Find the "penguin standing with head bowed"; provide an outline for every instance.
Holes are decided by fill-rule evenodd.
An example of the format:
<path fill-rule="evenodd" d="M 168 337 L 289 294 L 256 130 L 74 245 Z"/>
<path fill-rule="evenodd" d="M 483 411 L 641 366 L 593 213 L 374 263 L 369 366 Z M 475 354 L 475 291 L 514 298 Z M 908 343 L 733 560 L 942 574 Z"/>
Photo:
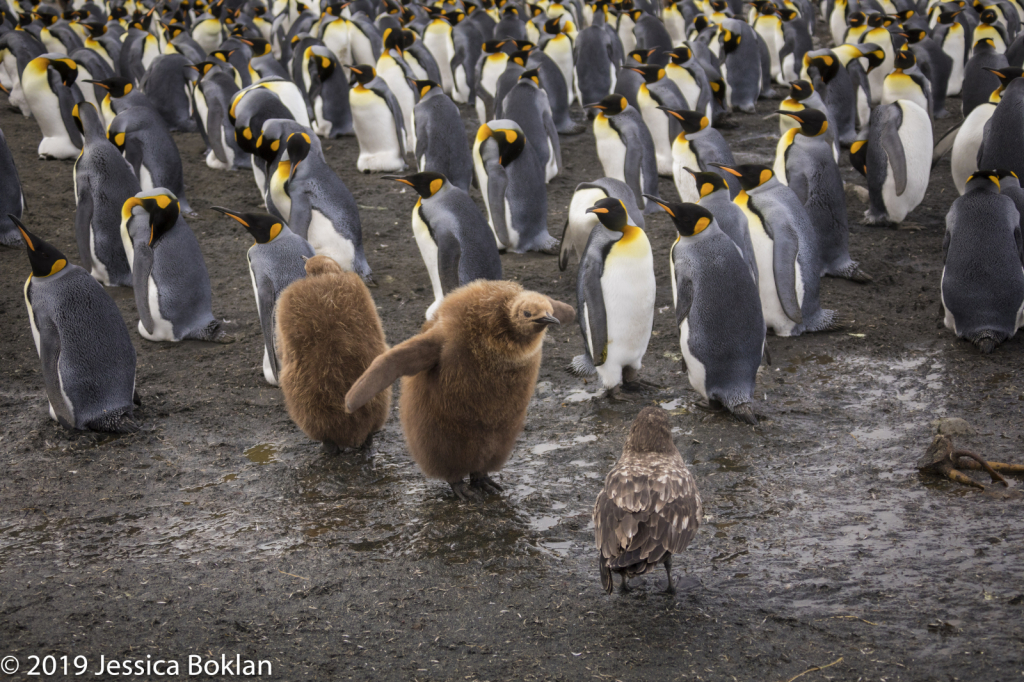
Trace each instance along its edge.
<path fill-rule="evenodd" d="M 311 74 L 311 84 L 309 96 L 314 116 L 314 124 L 317 134 L 328 139 L 354 134 L 349 98 L 349 85 L 345 74 L 334 54 L 321 45 L 315 45 L 307 48 L 311 54 L 308 61 L 308 68 Z"/>
<path fill-rule="evenodd" d="M 177 196 L 182 211 L 189 215 L 196 215 L 186 200 L 182 162 L 178 149 L 163 120 L 156 112 L 145 107 L 133 107 L 118 114 L 108 125 L 108 137 L 123 154 L 138 178 L 141 190 L 151 190 L 161 186 Z"/>
<path fill-rule="evenodd" d="M 602 227 L 593 228 L 580 262 L 577 281 L 579 320 L 584 342 L 584 353 L 575 357 L 569 368 L 572 373 L 582 377 L 599 376 L 609 398 L 619 400 L 624 398 L 619 386 L 628 391 L 638 390 L 643 384 L 636 379 L 651 336 L 656 288 L 652 252 L 648 238 L 642 229 L 629 223 L 628 212 L 620 200 L 608 198 L 598 202 L 588 211 L 597 215 Z"/>
<path fill-rule="evenodd" d="M 623 181 L 605 177 L 593 181 L 577 184 L 571 200 L 559 250 L 559 268 L 562 272 L 567 268 L 570 257 L 574 257 L 577 262 L 581 259 L 591 232 L 600 222 L 597 215 L 587 210 L 603 199 L 612 198 L 621 201 L 627 210 L 630 223 L 645 229 L 644 213 L 639 209 L 632 191 Z"/>
<path fill-rule="evenodd" d="M 182 54 L 166 54 L 156 58 L 144 76 L 140 86 L 159 113 L 170 131 L 193 132 L 197 131 L 197 123 L 192 111 L 190 89 L 186 72 L 190 61 Z"/>
<path fill-rule="evenodd" d="M 498 119 L 480 127 L 473 150 L 473 158 L 479 186 L 484 197 L 490 224 L 499 248 L 521 253 L 532 250 L 554 255 L 559 242 L 549 234 L 547 223 L 547 194 L 544 184 L 544 171 L 523 131 L 516 122 L 508 119 Z"/>
<path fill-rule="evenodd" d="M 710 164 L 717 163 L 728 165 L 734 164 L 734 159 L 728 144 L 720 133 L 712 127 L 710 119 L 701 112 L 660 107 L 680 124 L 681 130 L 672 145 L 672 175 L 676 189 L 681 199 L 686 202 L 696 202 L 700 196 L 691 173 L 686 169 L 691 168 L 702 170 L 725 172 Z"/>
<path fill-rule="evenodd" d="M 20 81 L 26 101 L 39 127 L 43 137 L 38 146 L 38 157 L 45 159 L 69 159 L 77 156 L 82 146 L 82 138 L 73 120 L 72 111 L 77 99 L 74 87 L 78 68 L 74 61 L 61 55 L 49 53 L 32 59 L 22 71 Z"/>
<path fill-rule="evenodd" d="M 593 127 L 598 157 L 601 162 L 605 176 L 625 182 L 633 192 L 637 205 L 643 207 L 646 214 L 659 210 L 657 206 L 647 204 L 644 194 L 657 195 L 658 179 L 656 154 L 653 139 L 639 112 L 627 103 L 625 96 L 610 94 L 599 102 L 586 105 L 598 112 L 594 119 Z"/>
<path fill-rule="evenodd" d="M 419 172 L 429 171 L 442 174 L 453 184 L 464 191 L 469 191 L 473 175 L 473 163 L 464 125 L 457 105 L 444 93 L 439 85 L 431 81 L 412 81 L 420 97 L 414 108 L 413 117 L 416 144 L 414 149 Z"/>
<path fill-rule="evenodd" d="M 13 218 L 27 249 L 32 271 L 23 289 L 32 333 L 42 367 L 42 375 L 49 404 L 50 416 L 66 428 L 118 433 L 133 433 L 139 428 L 133 417 L 134 405 L 140 402 L 135 390 L 136 368 L 136 353 L 117 306 L 96 281 L 80 267 L 68 263 L 67 258 L 56 248 L 29 232 L 18 219 Z"/>
<path fill-rule="evenodd" d="M 739 110 L 745 113 L 755 113 L 756 102 L 761 94 L 763 79 L 758 37 L 749 25 L 739 20 L 729 19 L 722 22 L 719 38 L 724 56 L 721 61 L 720 70 L 725 85 L 724 108 L 729 111 Z"/>
<path fill-rule="evenodd" d="M 558 134 L 552 116 L 548 97 L 541 85 L 537 68 L 522 72 L 516 84 L 502 100 L 501 113 L 502 118 L 515 121 L 521 129 L 526 138 L 526 142 L 531 145 L 543 169 L 545 181 L 549 181 L 557 175 L 563 165 L 561 150 Z"/>
<path fill-rule="evenodd" d="M 280 355 L 275 344 L 275 310 L 279 296 L 291 283 L 305 276 L 305 261 L 315 256 L 315 252 L 306 240 L 293 233 L 280 218 L 263 213 L 242 213 L 219 207 L 211 208 L 241 223 L 256 241 L 247 251 L 247 261 L 256 301 L 264 342 L 263 370 L 265 379 L 270 385 L 279 386 L 280 370 Z"/>
<path fill-rule="evenodd" d="M 209 275 L 195 235 L 180 214 L 180 208 L 175 196 L 162 188 L 149 192 L 142 192 L 126 201 L 122 209 L 121 232 L 125 250 L 131 263 L 136 305 L 140 317 L 138 328 L 140 335 L 147 340 L 178 342 L 187 339 L 225 343 L 233 342 L 234 338 L 225 332 L 212 313 L 212 296 Z"/>
<path fill-rule="evenodd" d="M 340 178 L 330 167 L 324 158 L 320 141 L 316 136 L 304 132 L 290 134 L 287 140 L 287 150 L 290 166 L 288 193 L 290 197 L 289 225 L 295 233 L 307 240 L 318 254 L 333 257 L 343 269 L 356 272 L 369 284 L 375 283 L 364 253 L 360 217 L 354 197 Z"/>
<path fill-rule="evenodd" d="M 819 110 L 826 118 L 828 125 L 824 126 L 821 133 L 832 146 L 834 159 L 838 162 L 840 145 L 835 133 L 836 127 L 831 112 L 811 82 L 807 80 L 798 80 L 790 83 L 789 97 L 783 100 L 779 107 L 779 112 L 799 112 L 809 109 Z M 789 129 L 801 127 L 794 119 L 783 114 L 780 118 L 780 134 L 784 135 Z"/>
<path fill-rule="evenodd" d="M 618 69 L 610 54 L 611 47 L 609 35 L 601 26 L 589 26 L 578 33 L 574 49 L 574 75 L 573 79 L 576 97 L 581 105 L 598 101 L 613 92 L 617 81 L 616 74 Z M 598 113 L 590 107 L 587 112 L 591 119 Z"/>
<path fill-rule="evenodd" d="M 119 231 L 121 210 L 125 202 L 142 190 L 132 169 L 122 156 L 116 146 L 107 139 L 102 120 L 93 105 L 83 102 L 74 106 L 72 114 L 81 129 L 84 140 L 83 152 L 75 162 L 73 176 L 76 200 L 75 231 L 80 257 L 87 271 L 99 282 L 108 286 L 133 286 L 131 263 L 126 254 Z"/>
<path fill-rule="evenodd" d="M 290 111 L 273 91 L 262 88 L 252 88 L 238 93 L 234 99 L 228 113 L 234 127 L 234 139 L 240 149 L 249 154 L 255 182 L 261 193 L 265 193 L 267 182 L 268 169 L 263 155 L 259 154 L 256 143 L 261 135 L 264 123 L 273 119 L 283 119 L 294 120 Z"/>
<path fill-rule="evenodd" d="M 779 336 L 797 336 L 806 332 L 825 331 L 837 327 L 836 312 L 820 308 L 820 258 L 815 230 L 806 211 L 793 191 L 778 180 L 768 166 L 748 164 L 724 169 L 738 178 L 742 188 L 735 200 L 745 214 L 758 269 L 757 280 L 765 324 Z"/>
<path fill-rule="evenodd" d="M 726 407 L 738 420 L 757 425 L 757 419 L 752 408 L 757 371 L 764 355 L 766 329 L 756 281 L 750 268 L 732 239 L 721 230 L 713 214 L 700 205 L 657 202 L 671 218 L 679 234 L 670 251 L 670 270 L 679 341 L 684 364 L 691 386 L 707 400 L 712 408 Z"/>
<path fill-rule="evenodd" d="M 862 283 L 871 281 L 871 277 L 862 271 L 849 255 L 849 230 L 843 181 L 837 164 L 832 156 L 832 146 L 824 135 L 828 127 L 828 121 L 824 113 L 815 109 L 805 109 L 798 112 L 778 112 L 798 122 L 799 126 L 786 131 L 778 142 L 774 170 L 776 176 L 794 191 L 808 213 L 817 235 L 821 265 L 819 274 L 845 278 Z"/>
<path fill-rule="evenodd" d="M 356 83 L 348 94 L 353 118 L 353 128 L 359 144 L 360 153 L 357 162 L 357 169 L 362 173 L 400 171 L 405 169 L 406 135 L 402 110 L 397 100 L 385 82 L 377 76 L 374 68 L 366 64 L 349 67 Z"/>
<path fill-rule="evenodd" d="M 1020 215 L 1010 197 L 1000 195 L 999 170 L 977 172 L 969 178 L 964 195 L 955 200 L 946 217 L 946 229 L 943 244 L 944 265 L 941 282 L 941 293 L 945 326 L 958 336 L 973 343 L 984 353 L 990 353 L 1000 344 L 1012 337 L 1024 324 L 1024 250 L 1022 246 Z"/>
<path fill-rule="evenodd" d="M 412 187 L 420 195 L 412 211 L 412 230 L 430 278 L 435 299 L 426 312 L 426 319 L 433 320 L 445 295 L 463 285 L 478 279 L 502 280 L 502 268 L 496 245 L 489 232 L 486 222 L 476 205 L 465 191 L 453 185 L 442 175 L 430 171 L 402 177 L 394 176 L 385 177 Z"/>

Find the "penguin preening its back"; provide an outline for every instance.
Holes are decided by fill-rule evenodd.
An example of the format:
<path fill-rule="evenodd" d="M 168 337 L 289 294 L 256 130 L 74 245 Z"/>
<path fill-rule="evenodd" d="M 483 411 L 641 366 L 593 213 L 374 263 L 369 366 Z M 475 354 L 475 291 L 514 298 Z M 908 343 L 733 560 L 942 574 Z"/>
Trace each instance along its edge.
<path fill-rule="evenodd" d="M 242 213 L 219 207 L 211 207 L 216 211 L 232 218 L 243 225 L 255 240 L 247 252 L 247 262 L 256 300 L 258 313 L 264 340 L 264 353 L 263 368 L 265 380 L 272 385 L 279 385 L 280 371 L 280 359 L 275 340 L 275 309 L 279 296 L 292 282 L 305 276 L 304 260 L 315 257 L 315 251 L 306 240 L 293 233 L 280 218 L 266 214 Z"/>
<path fill-rule="evenodd" d="M 757 373 L 764 351 L 766 329 L 755 276 L 734 241 L 721 230 L 713 214 L 704 207 L 691 203 L 684 204 L 657 202 L 671 217 L 679 235 L 670 252 L 670 268 L 677 325 L 684 366 L 691 384 L 713 407 L 723 406 L 740 420 L 754 425 L 758 422 L 751 406 Z"/>
<path fill-rule="evenodd" d="M 181 54 L 165 54 L 156 58 L 150 66 L 141 82 L 141 86 L 171 131 L 195 132 L 198 127 L 192 112 L 188 86 L 184 71 L 188 68 L 189 60 Z"/>
<path fill-rule="evenodd" d="M 572 373 L 582 377 L 599 376 L 609 398 L 621 399 L 620 383 L 630 392 L 638 388 L 637 376 L 650 339 L 653 325 L 656 286 L 650 242 L 642 229 L 629 223 L 628 212 L 620 200 L 609 198 L 598 201 L 587 211 L 597 215 L 602 227 L 593 228 L 580 261 L 577 280 L 577 294 L 580 326 L 584 343 L 584 353 L 575 357 L 569 368 Z"/>
<path fill-rule="evenodd" d="M 613 198 L 622 202 L 626 209 L 631 223 L 641 228 L 645 227 L 644 215 L 637 205 L 636 201 L 631 189 L 623 181 L 606 177 L 577 185 L 571 200 L 559 250 L 559 269 L 564 272 L 572 255 L 578 262 L 582 256 L 591 232 L 600 222 L 596 214 L 589 213 L 588 209 L 602 199 Z"/>
<path fill-rule="evenodd" d="M 410 454 L 426 476 L 447 481 L 459 499 L 479 498 L 482 493 L 502 490 L 487 474 L 500 470 L 508 459 L 524 423 L 540 365 L 543 342 L 548 325 L 572 323 L 576 315 L 571 307 L 508 281 L 476 281 L 446 295 L 433 321 L 425 324 L 421 333 L 394 347 L 376 359 L 346 395 L 346 410 L 355 411 L 403 376 L 399 415 Z"/>
<path fill-rule="evenodd" d="M 593 517 L 602 586 L 609 594 L 614 589 L 613 572 L 621 576 L 620 591 L 629 592 L 628 581 L 633 576 L 645 574 L 660 563 L 665 565 L 668 581 L 667 593 L 674 593 L 671 566 L 672 555 L 683 551 L 695 537 L 703 518 L 703 505 L 693 477 L 672 441 L 671 426 L 664 410 L 657 407 L 645 407 L 632 424 L 620 458 L 606 476 L 604 486 L 595 503 Z"/>
<path fill-rule="evenodd" d="M 941 293 L 945 325 L 959 337 L 974 343 L 983 353 L 990 353 L 1000 344 L 1013 336 L 1024 324 L 1024 254 L 1019 213 L 1012 198 L 1000 194 L 999 170 L 977 172 L 968 179 L 965 193 L 954 201 L 946 217 L 946 229 L 943 244 L 944 265 L 941 282 Z"/>
<path fill-rule="evenodd" d="M 29 232 L 17 218 L 12 218 L 27 248 L 32 271 L 25 285 L 24 293 L 32 334 L 42 366 L 42 374 L 52 418 L 66 428 L 121 433 L 136 432 L 139 428 L 133 417 L 134 404 L 139 402 L 135 390 L 136 354 L 117 306 L 96 281 L 83 269 L 68 262 L 67 258 L 56 248 Z"/>
<path fill-rule="evenodd" d="M 289 415 L 310 439 L 323 442 L 325 451 L 334 454 L 341 448 L 361 448 L 367 459 L 371 459 L 373 434 L 382 428 L 388 416 L 391 400 L 390 384 L 367 400 L 365 404 L 350 412 L 345 409 L 344 396 L 372 362 L 387 350 L 383 328 L 372 298 L 366 286 L 355 273 L 343 271 L 334 260 L 324 256 L 314 256 L 305 262 L 305 277 L 299 277 L 281 293 L 276 312 L 276 331 L 281 359 L 280 383 Z"/>
<path fill-rule="evenodd" d="M 563 165 L 560 143 L 552 116 L 547 94 L 540 86 L 539 74 L 535 68 L 524 72 L 520 75 L 517 83 L 502 100 L 501 117 L 515 121 L 520 127 L 540 162 L 545 174 L 545 180 L 550 181 L 559 172 Z"/>
<path fill-rule="evenodd" d="M 412 229 L 431 280 L 435 300 L 426 312 L 427 320 L 433 319 L 445 295 L 465 284 L 478 279 L 502 280 L 502 267 L 496 246 L 485 221 L 476 205 L 465 191 L 451 184 L 443 175 L 432 172 L 423 172 L 404 177 L 384 176 L 410 186 L 420 195 L 412 212 Z"/>
<path fill-rule="evenodd" d="M 310 73 L 311 83 L 309 94 L 317 134 L 330 139 L 354 134 L 349 98 L 349 86 L 344 72 L 334 54 L 322 46 L 315 45 L 305 49 L 310 53 L 307 62 L 307 67 Z"/>
<path fill-rule="evenodd" d="M 141 336 L 152 341 L 180 341 L 188 339 L 226 343 L 235 341 L 212 314 L 212 296 L 209 275 L 195 235 L 180 214 L 180 206 L 173 194 L 162 187 L 149 192 L 141 192 L 124 203 L 120 221 L 122 240 L 131 265 L 136 305 L 140 319 L 138 329 Z"/>

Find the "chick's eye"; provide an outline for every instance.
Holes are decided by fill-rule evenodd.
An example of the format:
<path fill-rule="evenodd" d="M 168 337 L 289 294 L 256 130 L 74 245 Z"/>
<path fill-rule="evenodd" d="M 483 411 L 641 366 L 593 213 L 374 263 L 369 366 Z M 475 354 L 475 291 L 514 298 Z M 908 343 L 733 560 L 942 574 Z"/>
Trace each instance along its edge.
<path fill-rule="evenodd" d="M 523 316 L 528 318 L 529 317 L 531 316 L 531 312 L 529 311 L 524 311 L 523 314 Z"/>

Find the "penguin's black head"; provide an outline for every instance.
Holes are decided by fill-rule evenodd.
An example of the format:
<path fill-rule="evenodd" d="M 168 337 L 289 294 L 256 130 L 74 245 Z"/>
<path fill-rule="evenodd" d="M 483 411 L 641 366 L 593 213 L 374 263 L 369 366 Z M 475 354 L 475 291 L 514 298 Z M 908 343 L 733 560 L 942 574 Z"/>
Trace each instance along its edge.
<path fill-rule="evenodd" d="M 22 222 L 16 217 L 12 215 L 7 215 L 18 229 L 22 238 L 26 245 L 33 276 L 40 278 L 47 277 L 60 271 L 66 267 L 68 262 L 65 256 L 53 246 L 29 232 Z"/>
<path fill-rule="evenodd" d="M 112 98 L 117 98 L 125 96 L 133 90 L 133 86 L 130 80 L 126 78 L 117 76 L 101 80 L 88 80 L 83 82 L 92 83 L 107 90 Z"/>
<path fill-rule="evenodd" d="M 519 81 L 528 81 L 533 82 L 536 86 L 540 87 L 539 72 L 539 68 L 524 71 L 519 77 Z"/>
<path fill-rule="evenodd" d="M 173 228 L 177 221 L 180 213 L 180 206 L 176 197 L 169 192 L 161 193 L 142 197 L 136 196 L 128 199 L 122 207 L 122 219 L 130 217 L 133 208 L 137 206 L 141 207 L 149 214 L 150 232 L 149 244 L 153 245 L 159 238 Z"/>
<path fill-rule="evenodd" d="M 724 0 L 712 0 L 711 5 L 712 9 L 716 12 L 723 12 L 728 9 L 728 3 Z"/>
<path fill-rule="evenodd" d="M 736 50 L 740 45 L 742 40 L 742 36 L 739 32 L 735 33 L 727 29 L 722 29 L 719 38 L 723 49 L 726 53 L 730 53 Z"/>
<path fill-rule="evenodd" d="M 727 180 L 717 173 L 704 171 L 699 171 L 687 168 L 686 169 L 693 177 L 700 197 L 703 198 L 714 192 L 722 190 L 729 191 L 729 186 Z"/>
<path fill-rule="evenodd" d="M 90 37 L 94 39 L 98 38 L 106 34 L 108 31 L 106 24 L 82 24 L 87 27 L 90 33 Z"/>
<path fill-rule="evenodd" d="M 618 199 L 609 197 L 600 200 L 585 212 L 595 214 L 601 223 L 607 228 L 614 231 L 622 232 L 628 223 L 628 214 L 622 202 Z"/>
<path fill-rule="evenodd" d="M 977 189 L 999 192 L 1001 187 L 1000 180 L 1000 173 L 1007 172 L 994 169 L 992 170 L 979 170 L 969 176 L 965 184 L 965 191 L 969 191 Z"/>
<path fill-rule="evenodd" d="M 643 76 L 646 84 L 652 84 L 657 82 L 664 77 L 666 72 L 664 68 L 656 65 L 644 64 L 632 68 L 631 70 L 638 72 Z"/>
<path fill-rule="evenodd" d="M 883 28 L 888 26 L 893 23 L 892 18 L 880 13 L 873 13 L 867 16 L 867 25 L 871 28 Z"/>
<path fill-rule="evenodd" d="M 253 57 L 265 56 L 271 52 L 272 48 L 269 42 L 262 38 L 240 38 L 241 42 L 249 46 L 252 51 Z"/>
<path fill-rule="evenodd" d="M 907 43 L 910 45 L 916 44 L 924 40 L 929 34 L 923 29 L 904 29 L 907 39 Z"/>
<path fill-rule="evenodd" d="M 409 79 L 418 93 L 420 98 L 424 97 L 429 92 L 433 89 L 440 87 L 439 84 L 431 80 L 413 80 Z"/>
<path fill-rule="evenodd" d="M 749 191 L 758 187 L 768 182 L 774 177 L 774 173 L 770 167 L 764 165 L 752 164 L 744 164 L 731 167 L 715 163 L 710 164 L 715 166 L 738 178 L 742 189 L 745 191 Z"/>
<path fill-rule="evenodd" d="M 787 8 L 780 8 L 777 12 L 780 18 L 784 22 L 790 22 L 796 19 L 801 15 L 796 10 Z"/>
<path fill-rule="evenodd" d="M 441 190 L 447 181 L 447 178 L 442 174 L 434 172 L 422 172 L 404 176 L 384 175 L 382 179 L 394 180 L 410 186 L 423 198 L 429 198 Z"/>
<path fill-rule="evenodd" d="M 444 14 L 445 17 L 449 22 L 453 27 L 464 19 L 466 15 L 463 11 L 459 10 L 455 10 Z"/>
<path fill-rule="evenodd" d="M 984 24 L 990 25 L 994 24 L 999 21 L 999 17 L 994 9 L 989 8 L 982 11 L 979 17 L 980 21 Z"/>
<path fill-rule="evenodd" d="M 236 142 L 243 151 L 250 154 L 257 154 L 256 141 L 253 130 L 250 126 L 240 126 L 236 122 L 234 132 Z"/>
<path fill-rule="evenodd" d="M 597 103 L 585 105 L 585 108 L 591 108 L 599 110 L 608 116 L 614 116 L 624 111 L 629 104 L 625 97 L 617 94 L 611 94 L 606 96 Z"/>
<path fill-rule="evenodd" d="M 913 68 L 916 64 L 916 58 L 911 50 L 901 50 L 896 53 L 894 61 L 894 69 L 904 70 Z"/>
<path fill-rule="evenodd" d="M 711 212 L 695 203 L 674 203 L 664 202 L 660 198 L 645 194 L 644 196 L 658 205 L 671 217 L 680 237 L 693 237 L 707 229 L 713 223 L 714 218 Z"/>
<path fill-rule="evenodd" d="M 493 128 L 491 135 L 498 144 L 499 154 L 499 162 L 503 167 L 507 167 L 511 163 L 516 160 L 523 151 L 525 147 L 525 135 L 520 131 L 504 128 Z"/>
<path fill-rule="evenodd" d="M 66 87 L 70 87 L 75 83 L 78 73 L 78 65 L 71 59 L 66 58 L 62 59 L 48 59 L 48 66 L 56 71 L 60 75 L 62 82 Z"/>
<path fill-rule="evenodd" d="M 509 56 L 509 60 L 518 65 L 525 68 L 526 65 L 529 58 L 529 50 L 518 50 L 513 52 Z"/>
<path fill-rule="evenodd" d="M 280 140 L 276 139 L 271 139 L 262 134 L 257 139 L 255 143 L 256 154 L 269 163 L 276 159 L 281 146 Z"/>
<path fill-rule="evenodd" d="M 993 51 L 995 47 L 994 41 L 990 38 L 982 38 L 976 42 L 973 49 L 976 54 L 979 50 L 986 51 Z"/>
<path fill-rule="evenodd" d="M 412 46 L 419 39 L 417 34 L 412 29 L 403 29 L 401 32 L 401 48 L 405 50 Z"/>
<path fill-rule="evenodd" d="M 169 40 L 172 40 L 180 35 L 185 32 L 186 32 L 187 28 L 183 24 L 179 23 L 175 23 L 166 25 L 166 32 Z"/>
<path fill-rule="evenodd" d="M 242 213 L 221 207 L 213 206 L 212 209 L 233 219 L 242 224 L 254 238 L 257 244 L 265 244 L 274 240 L 280 233 L 284 226 L 281 219 L 266 213 Z"/>
<path fill-rule="evenodd" d="M 828 123 L 826 115 L 819 110 L 811 108 L 805 108 L 800 111 L 789 111 L 779 110 L 777 113 L 791 118 L 800 124 L 800 130 L 803 135 L 811 137 L 815 137 L 826 132 L 828 128 Z"/>
<path fill-rule="evenodd" d="M 513 40 L 517 50 L 520 51 L 528 52 L 532 50 L 536 47 L 535 44 L 529 41 L 519 40 Z"/>
<path fill-rule="evenodd" d="M 562 28 L 560 18 L 554 18 L 546 21 L 543 27 L 546 33 L 553 36 L 562 33 Z"/>
<path fill-rule="evenodd" d="M 939 15 L 938 23 L 948 25 L 954 23 L 963 10 L 961 8 L 954 11 L 948 10 L 941 11 Z"/>
<path fill-rule="evenodd" d="M 497 54 L 501 52 L 506 41 L 490 40 L 492 41 L 486 41 L 483 45 L 483 52 L 486 54 Z"/>
<path fill-rule="evenodd" d="M 314 52 L 311 58 L 311 62 L 316 66 L 318 76 L 321 82 L 330 78 L 334 73 L 337 67 L 333 54 L 323 48 L 318 48 L 314 47 Z"/>
<path fill-rule="evenodd" d="M 850 147 L 850 158 L 851 164 L 855 170 L 866 177 L 867 167 L 867 140 L 860 139 L 853 142 Z"/>
<path fill-rule="evenodd" d="M 670 54 L 670 58 L 673 64 L 680 65 L 689 61 L 693 56 L 692 50 L 688 46 L 684 45 L 683 46 L 677 47 L 672 50 Z"/>
<path fill-rule="evenodd" d="M 847 19 L 848 26 L 851 28 L 859 27 L 865 25 L 867 21 L 867 14 L 858 11 L 850 14 Z"/>
<path fill-rule="evenodd" d="M 400 31 L 397 31 L 389 27 L 384 30 L 382 37 L 383 48 L 385 52 L 395 49 L 401 50 L 402 37 Z"/>
<path fill-rule="evenodd" d="M 117 21 L 129 15 L 126 8 L 122 6 L 116 6 L 111 9 L 109 16 L 109 21 Z"/>
<path fill-rule="evenodd" d="M 310 152 L 312 145 L 312 139 L 309 134 L 302 132 L 297 132 L 289 135 L 287 139 L 287 149 L 288 157 L 291 162 L 291 172 L 294 173 L 302 161 L 306 159 Z"/>
<path fill-rule="evenodd" d="M 798 80 L 790 83 L 789 97 L 798 102 L 803 101 L 810 97 L 814 92 L 813 86 L 809 81 L 803 80 Z"/>
<path fill-rule="evenodd" d="M 51 26 L 61 19 L 61 16 L 58 10 L 50 6 L 44 5 L 39 5 L 33 13 L 43 24 L 45 26 Z"/>
<path fill-rule="evenodd" d="M 502 9 L 502 17 L 518 17 L 518 9 L 511 5 L 507 5 Z"/>
<path fill-rule="evenodd" d="M 632 66 L 646 64 L 650 51 L 646 50 L 633 50 L 626 55 L 632 60 L 626 62 Z"/>
<path fill-rule="evenodd" d="M 694 134 L 710 125 L 710 120 L 701 113 L 689 110 L 674 110 L 667 107 L 659 106 L 658 109 L 662 110 L 679 121 L 681 125 L 683 132 L 687 134 Z"/>
<path fill-rule="evenodd" d="M 354 82 L 355 82 L 364 87 L 372 81 L 376 76 L 375 70 L 372 66 L 363 64 L 351 66 L 349 68 L 352 74 Z"/>
<path fill-rule="evenodd" d="M 1013 80 L 1024 76 L 1024 69 L 1012 67 L 1005 67 L 1001 69 L 994 69 L 983 67 L 988 71 L 996 75 L 1000 80 L 1000 88 L 997 90 L 1001 91 L 1008 87 Z"/>
<path fill-rule="evenodd" d="M 229 63 L 230 58 L 234 51 L 235 50 L 216 50 L 212 52 L 211 51 L 210 56 L 215 58 L 224 63 Z"/>
<path fill-rule="evenodd" d="M 916 14 L 916 10 L 912 9 L 908 9 L 898 12 L 897 12 L 895 16 L 898 23 L 902 23 L 907 21 L 912 18 Z"/>
<path fill-rule="evenodd" d="M 706 29 L 710 26 L 710 21 L 704 14 L 700 14 L 693 18 L 692 27 L 693 30 L 699 33 Z"/>
<path fill-rule="evenodd" d="M 1003 169 L 999 169 L 995 171 L 998 176 L 1000 183 L 1000 189 L 1004 189 L 1008 187 L 1020 187 L 1020 183 L 1019 178 L 1015 172 Z"/>
<path fill-rule="evenodd" d="M 886 56 L 885 50 L 873 43 L 865 43 L 858 46 L 862 56 L 868 60 L 868 67 L 867 72 L 869 73 L 883 64 Z"/>
<path fill-rule="evenodd" d="M 769 1 L 771 0 L 767 0 L 756 5 L 758 10 L 759 14 L 766 16 L 776 14 L 778 9 L 774 2 Z"/>

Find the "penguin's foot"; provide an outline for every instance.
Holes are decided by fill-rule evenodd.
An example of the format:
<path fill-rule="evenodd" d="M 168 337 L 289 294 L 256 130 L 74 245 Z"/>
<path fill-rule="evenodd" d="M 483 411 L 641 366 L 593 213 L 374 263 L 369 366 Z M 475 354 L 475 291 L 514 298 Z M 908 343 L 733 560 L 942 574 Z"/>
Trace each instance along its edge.
<path fill-rule="evenodd" d="M 448 482 L 453 492 L 458 499 L 468 502 L 480 502 L 484 500 L 484 495 L 480 492 L 469 485 L 464 481 Z"/>
<path fill-rule="evenodd" d="M 367 286 L 375 289 L 378 285 L 373 277 L 371 272 L 362 277 L 363 281 Z"/>
<path fill-rule="evenodd" d="M 839 268 L 832 272 L 824 273 L 830 276 L 840 278 L 844 278 L 859 283 L 868 283 L 873 281 L 873 277 L 861 270 L 858 263 L 849 259 L 845 266 Z"/>
<path fill-rule="evenodd" d="M 133 396 L 133 401 L 134 405 L 141 407 L 142 403 L 141 397 L 138 391 L 134 389 Z"/>
<path fill-rule="evenodd" d="M 888 214 L 877 214 L 870 210 L 864 212 L 864 225 L 886 227 L 895 226 L 895 223 L 889 218 Z"/>
<path fill-rule="evenodd" d="M 636 394 L 642 391 L 631 391 L 635 394 L 630 396 L 630 392 L 626 385 L 620 385 L 607 390 L 604 397 L 613 402 L 633 402 L 636 398 Z"/>
<path fill-rule="evenodd" d="M 705 403 L 700 402 L 694 403 L 694 407 L 708 413 L 720 413 L 726 410 L 726 407 L 720 402 L 716 400 L 710 399 Z"/>
<path fill-rule="evenodd" d="M 996 339 L 987 334 L 973 340 L 973 342 L 983 354 L 989 354 L 993 352 L 998 345 Z"/>
<path fill-rule="evenodd" d="M 376 455 L 376 449 L 374 443 L 374 434 L 370 434 L 367 438 L 363 445 L 359 448 L 359 452 L 363 455 L 364 462 L 368 463 L 372 463 Z"/>
<path fill-rule="evenodd" d="M 340 449 L 338 445 L 332 441 L 328 440 L 324 440 L 322 443 L 322 449 L 324 453 L 330 456 L 335 456 L 340 453 Z"/>
<path fill-rule="evenodd" d="M 217 343 L 227 344 L 235 342 L 234 336 L 228 333 L 222 328 L 220 320 L 215 320 L 195 335 L 190 337 L 199 340 Z"/>
<path fill-rule="evenodd" d="M 559 255 L 561 245 L 559 240 L 549 235 L 546 239 L 542 240 L 541 242 L 535 250 L 546 255 Z"/>
<path fill-rule="evenodd" d="M 130 412 L 124 411 L 119 413 L 107 415 L 86 424 L 85 427 L 93 431 L 111 433 L 127 434 L 139 432 L 140 427 Z"/>
<path fill-rule="evenodd" d="M 755 426 L 758 424 L 758 420 L 754 412 L 750 403 L 742 403 L 731 408 L 730 411 L 737 420 Z"/>
<path fill-rule="evenodd" d="M 489 494 L 498 494 L 503 491 L 503 487 L 494 481 L 485 473 L 471 473 L 469 486 Z"/>

